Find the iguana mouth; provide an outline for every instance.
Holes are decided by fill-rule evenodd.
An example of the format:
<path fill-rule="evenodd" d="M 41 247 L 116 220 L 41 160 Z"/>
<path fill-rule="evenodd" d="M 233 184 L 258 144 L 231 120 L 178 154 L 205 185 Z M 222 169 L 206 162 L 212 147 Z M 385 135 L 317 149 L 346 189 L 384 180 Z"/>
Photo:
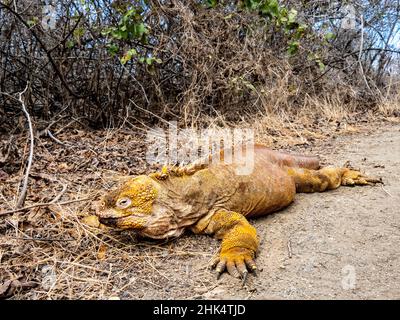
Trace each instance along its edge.
<path fill-rule="evenodd" d="M 122 229 L 140 230 L 144 228 L 148 220 L 132 215 L 129 216 L 119 217 L 100 217 L 99 219 L 100 223 L 101 223 L 107 226 Z"/>
<path fill-rule="evenodd" d="M 120 218 L 99 218 L 100 223 L 101 223 L 108 226 L 116 226 L 117 222 L 117 220 Z"/>

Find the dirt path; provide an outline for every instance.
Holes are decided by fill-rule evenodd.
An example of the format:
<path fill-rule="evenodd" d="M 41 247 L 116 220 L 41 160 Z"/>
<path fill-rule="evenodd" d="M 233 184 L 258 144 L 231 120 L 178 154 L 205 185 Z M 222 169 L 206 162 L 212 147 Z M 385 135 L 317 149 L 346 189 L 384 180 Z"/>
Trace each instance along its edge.
<path fill-rule="evenodd" d="M 373 134 L 361 134 L 339 138 L 311 151 L 320 155 L 328 163 L 341 165 L 349 159 L 354 166 L 369 174 L 382 177 L 385 183 L 385 187 L 345 187 L 322 194 L 299 194 L 292 206 L 281 212 L 253 221 L 262 239 L 262 245 L 257 262 L 262 271 L 257 278 L 251 276 L 245 289 L 240 287 L 240 281 L 225 275 L 218 281 L 213 278 L 213 274 L 203 268 L 208 258 L 186 258 L 186 262 L 169 260 L 169 268 L 164 266 L 160 272 L 166 272 L 177 280 L 164 292 L 148 292 L 143 298 L 175 298 L 278 299 L 310 299 L 314 298 L 343 299 L 355 299 L 400 298 L 400 214 L 398 205 L 400 201 L 400 127 L 396 126 Z M 194 237 L 189 235 L 178 242 L 195 241 L 194 249 L 205 252 L 218 250 L 218 243 L 206 237 Z"/>

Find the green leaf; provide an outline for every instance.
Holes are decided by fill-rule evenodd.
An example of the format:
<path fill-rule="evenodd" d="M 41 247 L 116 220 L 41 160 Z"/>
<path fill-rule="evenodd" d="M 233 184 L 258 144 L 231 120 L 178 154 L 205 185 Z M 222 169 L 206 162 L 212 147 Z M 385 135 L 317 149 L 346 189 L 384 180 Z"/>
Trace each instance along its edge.
<path fill-rule="evenodd" d="M 107 36 L 112 32 L 112 28 L 106 28 L 101 31 L 101 35 L 106 36 Z"/>
<path fill-rule="evenodd" d="M 292 55 L 296 54 L 299 48 L 300 43 L 297 41 L 292 41 L 294 42 L 290 42 L 287 50 L 287 53 L 292 56 Z"/>
<path fill-rule="evenodd" d="M 121 59 L 120 57 L 120 61 L 122 65 L 125 65 L 129 60 L 129 59 L 125 54 Z"/>
<path fill-rule="evenodd" d="M 148 30 L 147 29 L 144 24 L 145 23 L 134 24 L 134 36 L 137 38 L 142 38 L 143 35 L 147 33 Z"/>
<path fill-rule="evenodd" d="M 38 20 L 38 19 L 33 18 L 33 19 L 27 21 L 28 26 L 31 27 L 35 26 L 37 24 Z"/>
<path fill-rule="evenodd" d="M 129 50 L 128 53 L 128 54 L 132 56 L 137 55 L 137 53 L 136 49 L 133 48 Z"/>
<path fill-rule="evenodd" d="M 111 34 L 115 39 L 122 40 L 122 39 L 126 40 L 128 37 L 128 33 L 127 31 L 123 31 L 119 29 L 114 29 Z"/>
<path fill-rule="evenodd" d="M 131 17 L 135 15 L 136 11 L 133 7 L 132 9 L 128 10 L 122 18 L 121 24 L 124 25 L 128 24 L 131 18 Z"/>
<path fill-rule="evenodd" d="M 308 26 L 308 25 L 303 23 L 299 25 L 298 30 L 299 32 L 303 32 L 307 30 Z"/>
<path fill-rule="evenodd" d="M 207 6 L 211 8 L 215 8 L 217 6 L 218 2 L 218 0 L 206 0 L 206 2 Z"/>
<path fill-rule="evenodd" d="M 290 23 L 294 23 L 296 22 L 297 14 L 298 14 L 297 10 L 296 10 L 292 8 L 289 12 L 288 15 L 288 22 Z"/>
<path fill-rule="evenodd" d="M 73 41 L 72 40 L 68 40 L 66 43 L 66 47 L 69 49 L 72 49 L 74 46 L 75 45 Z"/>
<path fill-rule="evenodd" d="M 325 65 L 321 60 L 317 59 L 316 61 L 320 70 L 320 71 L 324 71 L 326 66 Z"/>
<path fill-rule="evenodd" d="M 286 17 L 287 19 L 288 15 L 288 9 L 284 7 L 285 8 L 281 8 L 279 14 L 281 17 Z"/>
<path fill-rule="evenodd" d="M 327 40 L 331 40 L 335 38 L 335 34 L 331 32 L 327 32 L 329 33 L 325 34 L 325 39 Z"/>
<path fill-rule="evenodd" d="M 129 61 L 133 58 L 132 57 L 137 55 L 137 51 L 133 48 L 129 50 L 125 53 L 125 54 L 120 60 L 123 65 L 124 65 Z"/>
<path fill-rule="evenodd" d="M 277 0 L 265 0 L 267 1 L 262 1 L 260 5 L 259 4 L 259 9 L 261 13 L 268 16 L 269 17 L 275 17 L 275 18 L 280 16 L 280 11 L 279 4 Z"/>
<path fill-rule="evenodd" d="M 279 16 L 279 5 L 278 0 L 270 0 L 269 3 L 270 13 L 271 11 L 272 16 L 277 17 Z"/>
<path fill-rule="evenodd" d="M 85 33 L 85 29 L 81 27 L 77 28 L 76 28 L 73 33 L 73 36 L 77 39 L 81 38 Z"/>
<path fill-rule="evenodd" d="M 107 45 L 107 50 L 111 55 L 112 56 L 116 55 L 118 53 L 119 49 L 119 47 L 115 44 L 111 43 Z"/>

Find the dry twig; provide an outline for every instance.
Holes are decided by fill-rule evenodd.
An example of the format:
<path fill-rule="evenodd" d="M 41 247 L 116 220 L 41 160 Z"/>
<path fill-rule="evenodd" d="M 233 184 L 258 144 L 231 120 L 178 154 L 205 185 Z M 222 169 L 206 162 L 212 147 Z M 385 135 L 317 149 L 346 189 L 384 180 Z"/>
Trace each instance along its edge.
<path fill-rule="evenodd" d="M 26 117 L 28 124 L 29 128 L 30 142 L 30 148 L 27 167 L 26 166 L 25 177 L 24 175 L 22 190 L 16 206 L 17 209 L 22 207 L 24 205 L 27 193 L 28 181 L 31 168 L 33 159 L 34 145 L 34 138 L 32 122 L 30 116 L 30 115 L 26 108 L 25 103 L 23 99 L 23 94 L 25 93 L 29 86 L 29 82 L 28 82 L 25 88 L 22 92 L 19 93 L 19 101 L 22 105 L 22 109 Z"/>
<path fill-rule="evenodd" d="M 292 258 L 292 251 L 290 238 L 287 243 L 288 253 L 289 258 Z"/>
<path fill-rule="evenodd" d="M 79 199 L 72 200 L 56 203 L 52 202 L 42 203 L 37 203 L 26 207 L 20 208 L 13 210 L 8 211 L 0 212 L 0 216 L 3 216 L 31 209 L 39 207 L 46 207 L 52 205 L 64 205 L 79 202 L 91 200 L 91 198 L 83 198 Z"/>

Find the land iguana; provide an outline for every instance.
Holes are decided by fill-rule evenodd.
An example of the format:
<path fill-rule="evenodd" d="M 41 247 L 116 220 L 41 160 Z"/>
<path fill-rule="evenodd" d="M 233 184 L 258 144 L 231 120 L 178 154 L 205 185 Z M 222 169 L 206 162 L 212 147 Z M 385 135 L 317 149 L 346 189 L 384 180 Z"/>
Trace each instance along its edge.
<path fill-rule="evenodd" d="M 191 229 L 194 233 L 214 235 L 222 241 L 221 250 L 213 265 L 219 275 L 226 270 L 233 276 L 246 278 L 248 271 L 256 271 L 255 257 L 259 244 L 255 228 L 246 219 L 264 215 L 280 210 L 293 202 L 296 193 L 322 192 L 344 186 L 365 185 L 381 183 L 380 179 L 366 177 L 357 170 L 341 167 L 320 167 L 318 157 L 295 155 L 273 151 L 261 145 L 254 145 L 254 166 L 251 174 L 239 176 L 235 170 L 236 163 L 226 164 L 222 162 L 211 164 L 196 163 L 182 167 L 164 167 L 160 172 L 134 177 L 115 190 L 108 193 L 99 201 L 96 213 L 101 223 L 111 227 L 133 230 L 143 236 L 158 239 L 164 239 L 181 235 L 185 229 Z"/>

